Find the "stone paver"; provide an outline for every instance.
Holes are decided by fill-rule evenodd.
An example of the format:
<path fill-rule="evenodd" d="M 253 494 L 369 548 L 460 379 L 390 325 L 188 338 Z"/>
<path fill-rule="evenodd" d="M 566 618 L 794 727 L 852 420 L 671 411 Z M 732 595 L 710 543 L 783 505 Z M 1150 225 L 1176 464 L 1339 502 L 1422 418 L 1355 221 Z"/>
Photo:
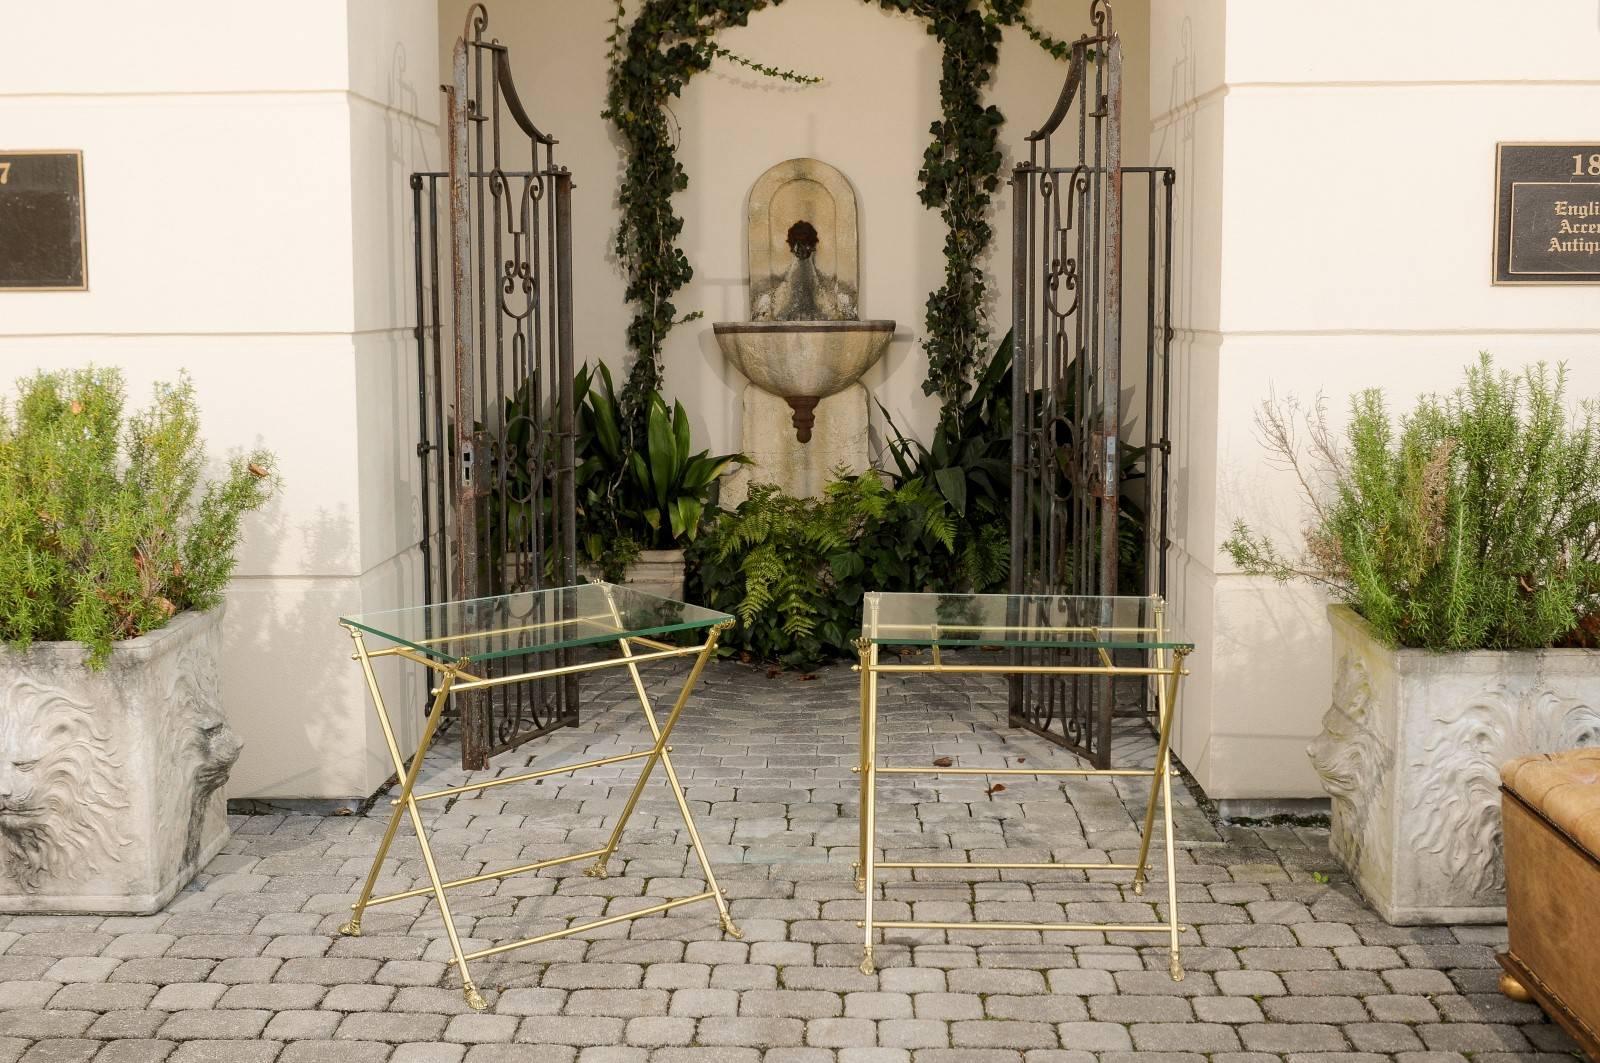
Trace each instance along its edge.
<path fill-rule="evenodd" d="M 744 939 L 726 939 L 705 904 L 476 962 L 474 972 L 491 1005 L 482 1015 L 465 1008 L 436 912 L 418 898 L 370 910 L 359 940 L 335 933 L 367 869 L 390 806 L 380 800 L 367 816 L 235 815 L 233 842 L 165 911 L 140 918 L 0 916 L 0 1062 L 187 1063 L 1257 1063 L 1556 1063 L 1573 1045 L 1537 1011 L 1494 993 L 1499 927 L 1388 928 L 1369 911 L 1327 853 L 1325 830 L 1215 824 L 1177 787 L 1179 892 L 1190 934 L 1183 983 L 1170 982 L 1160 941 L 1127 935 L 888 931 L 875 976 L 858 972 L 860 898 L 849 882 L 857 829 L 855 678 L 845 667 L 824 668 L 811 680 L 723 661 L 709 670 L 673 737 L 675 763 Z M 1130 860 L 1145 794 L 1139 780 L 1038 783 L 1018 776 L 992 792 L 986 780 L 892 778 L 879 784 L 880 845 L 903 859 L 932 859 L 957 848 L 974 859 Z M 605 880 L 586 879 L 579 864 L 462 889 L 451 896 L 468 949 L 533 934 L 702 888 L 675 806 L 659 780 L 647 792 Z M 602 846 L 626 799 L 636 767 L 622 764 L 580 777 L 556 776 L 429 806 L 436 860 L 451 878 Z M 1077 765 L 1066 751 L 1005 725 L 1005 687 L 989 680 L 916 678 L 881 688 L 882 753 L 909 764 L 948 755 L 963 764 Z M 940 918 L 1150 918 L 1154 910 L 1113 875 L 886 872 L 880 910 Z M 584 680 L 583 722 L 525 746 L 494 764 L 503 773 L 644 749 L 649 737 L 623 675 Z M 388 893 L 427 884 L 418 847 L 403 828 L 379 888 Z M 455 748 L 443 743 L 425 765 L 423 789 L 464 782 Z M 1119 722 L 1118 761 L 1148 764 L 1154 745 L 1134 720 Z"/>

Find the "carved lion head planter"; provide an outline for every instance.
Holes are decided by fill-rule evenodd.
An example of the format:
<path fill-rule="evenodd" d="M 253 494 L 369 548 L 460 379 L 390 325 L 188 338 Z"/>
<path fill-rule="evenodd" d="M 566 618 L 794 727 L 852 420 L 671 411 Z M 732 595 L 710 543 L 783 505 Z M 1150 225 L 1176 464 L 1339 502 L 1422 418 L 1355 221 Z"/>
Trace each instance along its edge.
<path fill-rule="evenodd" d="M 81 644 L 39 642 L 23 652 L 0 648 L 0 911 L 146 913 L 159 909 L 223 846 L 229 835 L 221 789 L 242 748 L 221 713 L 217 669 L 222 609 L 180 615 L 162 629 L 116 645 L 104 669 L 87 669 Z"/>

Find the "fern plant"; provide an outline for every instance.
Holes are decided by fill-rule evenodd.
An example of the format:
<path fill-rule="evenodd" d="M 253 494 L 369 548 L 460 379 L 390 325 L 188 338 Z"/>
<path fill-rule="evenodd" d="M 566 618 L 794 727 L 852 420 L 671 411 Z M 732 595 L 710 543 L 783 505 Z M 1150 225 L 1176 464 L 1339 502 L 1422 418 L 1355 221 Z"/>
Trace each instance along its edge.
<path fill-rule="evenodd" d="M 882 402 L 878 405 L 888 428 L 886 451 L 894 467 L 891 476 L 900 486 L 920 480 L 943 497 L 954 522 L 956 539 L 954 571 L 945 589 L 999 590 L 1007 580 L 1010 558 L 1009 530 L 1011 487 L 1012 415 L 1012 337 L 1009 332 L 978 374 L 966 399 L 943 410 L 929 446 L 903 434 Z"/>
<path fill-rule="evenodd" d="M 1257 419 L 1266 444 L 1297 477 L 1311 509 L 1304 548 L 1296 557 L 1238 521 L 1223 548 L 1241 569 L 1283 580 L 1305 579 L 1323 586 L 1361 612 L 1380 638 L 1393 645 L 1441 650 L 1542 648 L 1568 641 L 1600 604 L 1600 439 L 1592 401 L 1573 414 L 1565 404 L 1566 372 L 1562 366 L 1552 376 L 1543 363 L 1518 375 L 1496 370 L 1485 353 L 1453 395 L 1423 397 L 1412 412 L 1394 421 L 1376 388 L 1355 396 L 1343 444 L 1334 438 L 1320 403 L 1302 415 L 1310 434 L 1303 448 L 1297 435 L 1301 411 L 1291 403 L 1266 403 Z"/>
<path fill-rule="evenodd" d="M 787 497 L 773 485 L 754 485 L 747 500 L 708 529 L 689 552 L 696 600 L 737 615 L 739 623 L 724 646 L 797 668 L 854 652 L 851 640 L 859 633 L 860 603 L 866 589 L 933 589 L 954 564 L 957 528 L 943 497 L 921 480 L 894 485 L 871 473 L 834 479 L 820 499 Z"/>
<path fill-rule="evenodd" d="M 39 373 L 20 382 L 16 405 L 0 404 L 0 639 L 22 648 L 34 641 L 75 640 L 89 646 L 91 667 L 105 663 L 114 642 L 158 629 L 182 609 L 204 610 L 219 604 L 233 570 L 242 514 L 266 504 L 275 486 L 270 453 L 261 450 L 229 460 L 224 475 L 203 483 L 206 458 L 192 383 L 184 376 L 174 385 L 157 384 L 152 405 L 125 419 L 123 381 L 115 369 L 90 368 L 71 372 Z"/>

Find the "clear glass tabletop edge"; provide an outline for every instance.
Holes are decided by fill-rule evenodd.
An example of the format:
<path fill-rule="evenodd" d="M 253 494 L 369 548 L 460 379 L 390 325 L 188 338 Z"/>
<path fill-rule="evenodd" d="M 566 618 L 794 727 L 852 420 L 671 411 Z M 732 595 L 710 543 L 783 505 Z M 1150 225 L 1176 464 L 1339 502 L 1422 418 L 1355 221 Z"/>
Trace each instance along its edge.
<path fill-rule="evenodd" d="M 949 594 L 933 592 L 884 592 L 865 595 L 862 608 L 863 636 L 878 646 L 956 647 L 1041 647 L 1063 649 L 1156 650 L 1189 652 L 1195 646 L 1173 631 L 1167 617 L 1168 604 L 1156 596 L 1074 596 L 1031 594 Z"/>
<path fill-rule="evenodd" d="M 443 661 L 484 660 L 525 655 L 678 632 L 706 629 L 734 621 L 730 614 L 644 592 L 628 586 L 605 583 L 591 583 L 458 601 L 339 616 L 339 622 L 385 641 Z"/>

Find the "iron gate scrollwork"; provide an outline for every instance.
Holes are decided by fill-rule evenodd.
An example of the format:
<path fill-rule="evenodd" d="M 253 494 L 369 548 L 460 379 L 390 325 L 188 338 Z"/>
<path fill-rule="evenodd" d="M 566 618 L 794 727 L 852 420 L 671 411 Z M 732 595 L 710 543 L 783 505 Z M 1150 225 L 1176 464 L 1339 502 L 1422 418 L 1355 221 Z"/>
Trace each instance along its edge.
<path fill-rule="evenodd" d="M 452 53 L 452 83 L 445 86 L 448 170 L 412 174 L 420 467 L 421 541 L 425 604 L 472 599 L 575 583 L 574 444 L 570 172 L 555 162 L 556 140 L 535 126 L 516 91 L 507 46 L 486 37 L 488 12 L 475 3 Z M 568 676 L 482 690 L 457 697 L 463 768 L 482 768 L 491 756 L 577 720 L 577 677 Z M 567 664 L 566 651 L 551 651 L 535 664 L 524 658 L 482 661 L 473 672 L 487 677 Z M 541 597 L 529 594 L 525 623 L 547 622 Z"/>
<path fill-rule="evenodd" d="M 1045 123 L 1027 137 L 1028 155 L 1013 171 L 1013 463 L 1010 591 L 1015 595 L 1166 594 L 1167 509 L 1171 328 L 1172 168 L 1121 165 L 1122 48 L 1107 0 L 1092 0 L 1092 31 L 1073 43 L 1065 82 Z M 1011 677 L 1010 721 L 1066 746 L 1102 769 L 1110 764 L 1112 720 L 1119 707 L 1145 712 L 1144 687 L 1114 690 L 1111 678 L 1026 674 Z M 1144 284 L 1143 316 L 1126 313 L 1124 264 L 1128 254 L 1126 196 L 1144 204 L 1144 269 L 1126 275 Z M 1096 664 L 1088 650 L 1016 650 L 1026 663 Z M 1136 385 L 1143 376 L 1142 423 L 1139 402 L 1124 402 L 1124 382 Z M 1013 622 L 1048 621 L 1043 611 L 1038 617 L 1017 616 Z"/>

